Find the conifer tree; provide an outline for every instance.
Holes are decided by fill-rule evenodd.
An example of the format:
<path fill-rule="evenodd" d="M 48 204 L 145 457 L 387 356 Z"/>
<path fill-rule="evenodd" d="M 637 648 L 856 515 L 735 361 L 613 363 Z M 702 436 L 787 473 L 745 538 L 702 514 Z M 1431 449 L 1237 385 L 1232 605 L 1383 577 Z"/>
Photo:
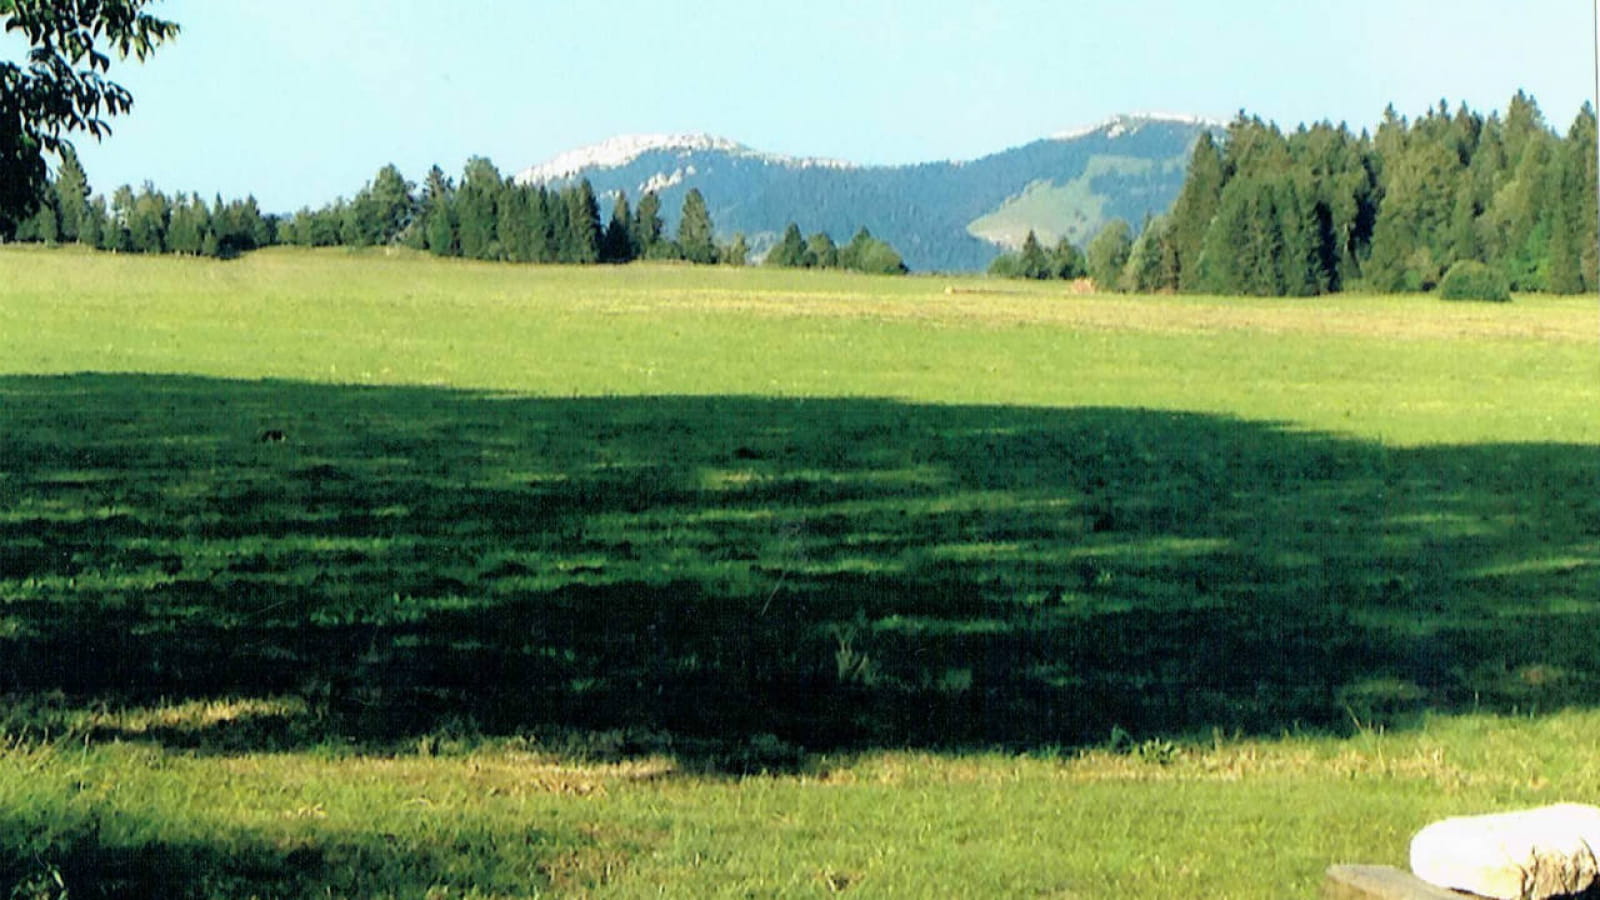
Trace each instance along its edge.
<path fill-rule="evenodd" d="M 106 228 L 107 214 L 105 198 L 101 195 L 97 195 L 89 200 L 79 224 L 78 239 L 81 244 L 88 247 L 103 249 L 103 233 Z"/>
<path fill-rule="evenodd" d="M 632 231 L 632 242 L 639 258 L 657 258 L 664 228 L 664 224 L 660 215 L 660 200 L 655 191 L 646 191 L 642 196 L 635 212 L 634 225 Z"/>
<path fill-rule="evenodd" d="M 565 238 L 567 221 L 566 203 L 560 193 L 540 186 L 530 199 L 536 225 L 535 232 L 538 262 L 555 262 L 561 260 Z"/>
<path fill-rule="evenodd" d="M 1594 292 L 1600 285 L 1600 238 L 1600 197 L 1595 189 L 1600 175 L 1597 171 L 1597 125 L 1595 107 L 1586 101 L 1567 132 L 1565 149 L 1569 162 L 1567 191 L 1577 198 L 1572 212 L 1579 255 L 1580 272 L 1584 292 Z"/>
<path fill-rule="evenodd" d="M 1384 292 L 1424 290 L 1437 283 L 1449 254 L 1450 224 L 1454 215 L 1454 192 L 1464 179 L 1458 156 L 1439 141 L 1407 140 L 1398 158 L 1384 159 L 1384 196 L 1374 229 L 1369 260 L 1364 271 L 1370 288 Z"/>
<path fill-rule="evenodd" d="M 472 259 L 495 259 L 500 251 L 497 233 L 497 213 L 496 202 L 501 190 L 501 178 L 499 172 L 487 158 L 473 157 L 467 162 L 460 186 L 456 192 L 454 205 L 457 239 L 460 255 Z"/>
<path fill-rule="evenodd" d="M 1053 276 L 1052 267 L 1034 231 L 1029 229 L 1019 252 L 1018 265 L 1018 275 L 1024 278 L 1042 280 Z"/>
<path fill-rule="evenodd" d="M 380 229 L 376 206 L 369 186 L 357 193 L 351 201 L 341 207 L 342 213 L 339 231 L 339 243 L 348 247 L 367 247 L 375 245 L 380 240 Z"/>
<path fill-rule="evenodd" d="M 907 270 L 902 258 L 889 244 L 874 237 L 866 227 L 862 227 L 848 244 L 840 252 L 841 265 L 846 268 L 870 274 L 904 274 Z"/>
<path fill-rule="evenodd" d="M 748 243 L 743 232 L 735 233 L 732 243 L 719 251 L 721 262 L 726 265 L 742 267 L 746 265 L 749 253 Z"/>
<path fill-rule="evenodd" d="M 1595 221 L 1596 202 L 1594 125 L 1593 108 L 1586 102 L 1557 153 L 1553 167 L 1549 206 L 1547 210 L 1549 236 L 1546 252 L 1547 261 L 1545 275 L 1546 287 L 1555 294 L 1576 294 L 1585 292 L 1594 281 L 1585 275 L 1586 257 L 1593 258 L 1593 244 L 1598 226 Z"/>
<path fill-rule="evenodd" d="M 1580 294 L 1584 290 L 1579 249 L 1576 244 L 1575 197 L 1571 200 L 1560 198 L 1550 213 L 1549 239 L 1546 246 L 1547 260 L 1545 271 L 1545 286 L 1550 292 L 1558 294 Z"/>
<path fill-rule="evenodd" d="M 87 212 L 89 196 L 91 192 L 87 177 L 75 152 L 70 145 L 64 145 L 60 154 L 61 160 L 58 175 L 53 185 L 55 205 L 61 219 L 60 236 L 63 241 L 78 241 L 82 221 Z"/>
<path fill-rule="evenodd" d="M 1191 154 L 1186 181 L 1173 208 L 1172 242 L 1177 259 L 1179 290 L 1192 291 L 1200 289 L 1199 260 L 1207 232 L 1218 210 L 1226 178 L 1221 155 L 1209 132 L 1202 132 Z"/>
<path fill-rule="evenodd" d="M 1176 288 L 1176 271 L 1168 269 L 1174 259 L 1171 250 L 1171 221 L 1169 217 L 1154 218 L 1147 215 L 1146 220 L 1131 248 L 1123 276 L 1123 283 L 1127 290 L 1142 293 L 1153 293 Z"/>
<path fill-rule="evenodd" d="M 797 223 L 789 222 L 779 242 L 767 255 L 765 264 L 776 267 L 793 268 L 807 267 L 807 247 Z"/>
<path fill-rule="evenodd" d="M 830 236 L 825 232 L 817 232 L 809 237 L 806 242 L 806 255 L 810 265 L 817 268 L 830 269 L 839 267 L 839 250 Z"/>
<path fill-rule="evenodd" d="M 578 185 L 563 192 L 566 210 L 562 262 L 589 264 L 598 262 L 600 258 L 601 230 L 598 203 L 589 180 L 584 179 Z"/>
<path fill-rule="evenodd" d="M 39 203 L 33 214 L 18 225 L 14 237 L 18 242 L 39 242 L 53 245 L 60 240 L 60 217 L 55 205 L 55 197 L 48 195 Z"/>
<path fill-rule="evenodd" d="M 135 196 L 130 186 L 122 185 L 113 192 L 110 209 L 109 224 L 103 235 L 107 249 L 117 252 L 129 252 L 134 248 L 129 232 L 128 223 L 134 211 Z"/>
<path fill-rule="evenodd" d="M 617 264 L 631 262 L 636 256 L 630 232 L 632 213 L 625 192 L 618 191 L 611 215 L 602 239 L 601 258 L 603 262 Z"/>
<path fill-rule="evenodd" d="M 1311 199 L 1311 191 L 1303 187 L 1295 174 L 1289 171 L 1269 184 L 1272 207 L 1277 216 L 1277 225 L 1280 241 L 1273 255 L 1277 268 L 1274 274 L 1274 295 L 1306 297 L 1322 293 L 1328 281 L 1322 267 L 1323 254 L 1319 229 L 1320 222 Z"/>
<path fill-rule="evenodd" d="M 424 246 L 431 254 L 442 256 L 459 255 L 452 205 L 454 190 L 449 180 L 440 167 L 435 164 L 429 171 L 424 183 L 421 204 L 422 233 Z"/>
<path fill-rule="evenodd" d="M 1120 276 L 1126 264 L 1132 243 L 1129 225 L 1121 219 L 1114 219 L 1105 224 L 1088 246 L 1086 253 L 1088 276 L 1094 281 L 1096 289 L 1102 291 L 1114 291 L 1120 289 Z"/>
<path fill-rule="evenodd" d="M 1514 169 L 1520 165 L 1534 143 L 1540 143 L 1550 135 L 1542 112 L 1534 99 L 1523 90 L 1519 90 L 1508 105 L 1504 121 L 1503 138 L 1508 167 Z"/>
<path fill-rule="evenodd" d="M 372 216 L 376 227 L 373 236 L 375 244 L 385 245 L 394 241 L 411 222 L 415 211 L 415 202 L 412 192 L 413 187 L 393 164 L 387 164 L 376 174 L 370 188 L 370 201 L 372 205 Z"/>
<path fill-rule="evenodd" d="M 1483 230 L 1488 259 L 1506 274 L 1514 291 L 1541 290 L 1544 286 L 1541 269 L 1548 250 L 1549 230 L 1548 212 L 1553 203 L 1554 134 L 1528 134 L 1521 142 L 1522 154 L 1510 179 L 1496 191 L 1492 204 L 1483 217 L 1490 227 Z"/>
<path fill-rule="evenodd" d="M 200 255 L 206 224 L 204 219 L 205 209 L 203 202 L 197 197 L 186 197 L 179 195 L 174 199 L 167 237 L 167 249 L 171 252 L 182 255 Z"/>
<path fill-rule="evenodd" d="M 532 197 L 533 190 L 508 178 L 505 182 L 497 204 L 498 221 L 497 230 L 503 258 L 515 262 L 536 262 L 542 243 L 541 236 L 536 236 Z"/>
<path fill-rule="evenodd" d="M 712 223 L 703 197 L 698 189 L 691 188 L 685 197 L 677 235 L 677 242 L 684 259 L 697 264 L 714 264 L 717 260 L 717 251 Z"/>
<path fill-rule="evenodd" d="M 1057 243 L 1050 255 L 1049 263 L 1052 277 L 1065 280 L 1070 280 L 1084 277 L 1086 273 L 1085 261 L 1082 252 L 1067 238 L 1063 237 Z"/>

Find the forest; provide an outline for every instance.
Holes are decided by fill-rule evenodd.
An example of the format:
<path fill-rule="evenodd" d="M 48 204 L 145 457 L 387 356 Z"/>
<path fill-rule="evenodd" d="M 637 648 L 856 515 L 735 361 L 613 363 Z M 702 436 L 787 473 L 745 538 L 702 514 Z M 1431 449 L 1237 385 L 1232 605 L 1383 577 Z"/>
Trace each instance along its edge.
<path fill-rule="evenodd" d="M 167 195 L 148 182 L 137 192 L 124 184 L 108 199 L 91 191 L 86 172 L 70 145 L 63 145 L 58 173 L 50 180 L 35 213 L 20 222 L 14 237 L 18 242 L 77 243 L 113 252 L 166 253 L 227 258 L 270 245 L 371 247 L 397 245 L 442 256 L 523 263 L 618 264 L 641 260 L 676 260 L 699 264 L 746 265 L 750 251 L 742 233 L 727 243 L 719 242 L 704 198 L 697 189 L 686 193 L 676 235 L 667 235 L 657 193 L 645 191 L 634 209 L 624 192 L 617 191 L 609 221 L 602 225 L 598 198 L 587 179 L 559 188 L 529 185 L 501 175 L 490 159 L 472 157 L 457 184 L 437 166 L 431 168 L 419 192 L 394 165 L 386 165 L 351 198 L 284 216 L 262 213 L 254 196 L 225 203 L 220 196 L 209 204 L 195 194 Z M 896 251 L 864 228 L 841 250 L 825 232 L 812 235 L 810 246 L 817 252 L 770 256 L 767 264 L 800 268 L 839 268 L 895 275 L 907 270 Z"/>
<path fill-rule="evenodd" d="M 1241 113 L 1218 140 L 1204 133 L 1194 148 L 1183 189 L 1169 214 L 1145 221 L 1135 239 L 1126 223 L 1112 222 L 1089 245 L 1089 274 L 1103 290 L 1310 297 L 1339 291 L 1418 292 L 1439 288 L 1452 269 L 1487 271 L 1512 291 L 1576 294 L 1597 288 L 1596 123 L 1594 108 L 1586 103 L 1562 137 L 1548 125 L 1533 96 L 1518 91 L 1502 117 L 1444 103 L 1411 121 L 1388 107 L 1375 133 L 1322 123 L 1285 132 L 1257 117 Z M 992 271 L 1022 278 L 1078 277 L 1084 270 L 1058 264 L 1034 242 L 1020 252 L 1001 257 Z"/>

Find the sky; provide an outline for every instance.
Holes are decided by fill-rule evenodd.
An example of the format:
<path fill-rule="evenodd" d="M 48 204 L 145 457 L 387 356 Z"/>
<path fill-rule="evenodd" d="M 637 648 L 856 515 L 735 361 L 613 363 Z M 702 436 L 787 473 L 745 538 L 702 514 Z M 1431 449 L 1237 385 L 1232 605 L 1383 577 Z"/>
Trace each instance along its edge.
<path fill-rule="evenodd" d="M 727 0 L 154 0 L 148 11 L 180 23 L 182 35 L 144 63 L 114 63 L 111 77 L 134 92 L 135 106 L 103 144 L 83 135 L 76 142 L 96 191 L 152 180 L 162 190 L 256 197 L 265 211 L 288 212 L 354 194 L 386 162 L 419 181 L 433 163 L 456 175 L 470 155 L 486 155 L 508 174 L 567 150 L 625 133 L 707 132 L 771 152 L 881 164 L 974 158 L 1124 113 L 1167 112 L 1230 119 L 1241 109 L 1288 127 L 1321 120 L 1371 127 L 1389 104 L 1411 117 L 1445 100 L 1485 112 L 1502 110 L 1517 89 L 1527 90 L 1562 133 L 1595 89 L 1593 5 L 1577 0 L 1211 0 L 993 0 L 816 0 L 781 3 Z M 0 42 L 0 55 L 16 58 L 16 45 Z"/>

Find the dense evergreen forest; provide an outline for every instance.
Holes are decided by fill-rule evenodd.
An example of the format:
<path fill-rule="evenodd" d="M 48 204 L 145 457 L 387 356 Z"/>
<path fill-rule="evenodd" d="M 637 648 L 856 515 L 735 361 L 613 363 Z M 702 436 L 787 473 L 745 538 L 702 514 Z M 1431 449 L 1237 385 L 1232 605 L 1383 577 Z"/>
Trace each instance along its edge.
<path fill-rule="evenodd" d="M 85 172 L 70 147 L 64 147 L 57 176 L 50 181 L 38 210 L 17 227 L 16 241 L 75 242 L 109 251 L 228 257 L 269 245 L 369 247 L 399 245 L 441 256 L 528 263 L 624 263 L 642 259 L 744 265 L 749 254 L 742 234 L 726 244 L 718 243 L 704 197 L 695 189 L 685 195 L 676 235 L 666 235 L 657 194 L 647 191 L 633 209 L 624 193 L 617 191 L 609 222 L 602 225 L 599 202 L 588 180 L 557 189 L 526 185 L 502 176 L 490 161 L 479 156 L 469 160 L 458 185 L 434 165 L 419 191 L 389 164 L 348 201 L 342 198 L 318 210 L 303 209 L 291 216 L 263 215 L 254 197 L 225 203 L 219 196 L 209 205 L 197 195 L 166 195 L 147 182 L 138 193 L 126 185 L 115 190 L 108 204 L 104 195 L 92 195 Z M 906 271 L 897 252 L 862 229 L 851 244 L 828 258 L 827 266 L 890 274 Z M 773 265 L 818 266 L 815 258 L 767 261 Z M 833 246 L 826 233 L 812 239 Z"/>
<path fill-rule="evenodd" d="M 1242 112 L 1219 141 L 1204 133 L 1195 146 L 1182 192 L 1169 214 L 1148 220 L 1130 242 L 1126 223 L 1114 222 L 1090 244 L 1088 273 L 1102 288 L 1144 292 L 1170 291 L 1303 297 L 1344 290 L 1411 292 L 1434 290 L 1457 264 L 1479 263 L 1513 290 L 1573 294 L 1597 289 L 1596 116 L 1587 103 L 1563 136 L 1550 128 L 1533 98 L 1519 91 L 1502 117 L 1444 104 L 1411 121 L 1388 108 L 1374 135 L 1324 123 L 1287 133 Z M 1035 243 L 998 261 L 993 272 L 1023 277 L 1072 277 L 1082 273 L 1054 263 Z"/>

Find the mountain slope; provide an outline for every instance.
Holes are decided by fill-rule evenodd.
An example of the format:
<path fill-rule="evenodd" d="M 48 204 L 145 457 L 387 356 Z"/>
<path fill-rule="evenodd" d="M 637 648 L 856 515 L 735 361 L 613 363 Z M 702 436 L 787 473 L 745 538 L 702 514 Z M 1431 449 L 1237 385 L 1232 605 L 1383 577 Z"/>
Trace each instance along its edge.
<path fill-rule="evenodd" d="M 729 140 L 702 135 L 627 136 L 564 154 L 517 174 L 521 182 L 555 185 L 586 177 L 603 199 L 623 190 L 634 203 L 645 190 L 657 190 L 672 229 L 685 192 L 697 187 L 705 197 L 720 237 L 742 232 L 758 252 L 770 245 L 790 220 L 798 223 L 806 234 L 825 230 L 842 243 L 862 226 L 896 246 L 914 271 L 982 269 L 1003 248 L 1017 245 L 1031 228 L 1048 242 L 1064 237 L 1083 244 L 1108 220 L 1121 217 L 1137 227 L 1145 215 L 1167 210 L 1181 187 L 1189 150 L 1200 133 L 1217 125 L 1192 118 L 1122 116 L 1087 129 L 1042 140 L 970 161 L 863 167 L 837 161 L 769 155 Z"/>

